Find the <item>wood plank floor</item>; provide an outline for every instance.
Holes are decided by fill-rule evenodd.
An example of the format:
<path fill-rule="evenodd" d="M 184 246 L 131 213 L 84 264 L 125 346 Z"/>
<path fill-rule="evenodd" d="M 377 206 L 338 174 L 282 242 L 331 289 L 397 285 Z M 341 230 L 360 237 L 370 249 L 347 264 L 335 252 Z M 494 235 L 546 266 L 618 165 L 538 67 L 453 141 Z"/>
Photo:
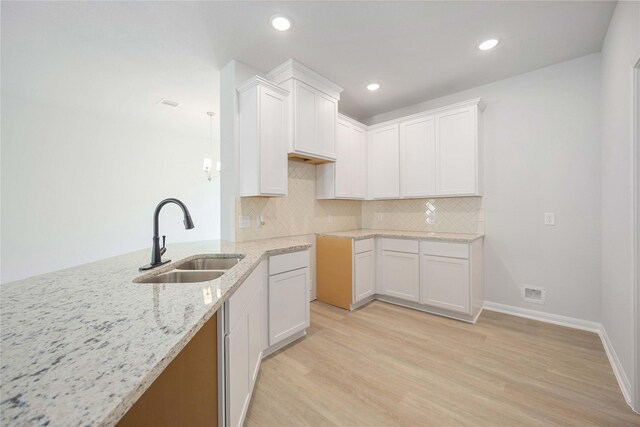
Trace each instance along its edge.
<path fill-rule="evenodd" d="M 311 327 L 307 337 L 264 360 L 245 425 L 270 427 L 281 426 L 403 426 L 458 425 L 547 426 L 551 425 L 600 426 L 640 426 L 640 417 L 626 405 L 599 338 L 596 334 L 487 311 L 482 314 L 476 326 L 376 301 L 351 313 L 319 302 L 312 303 Z"/>

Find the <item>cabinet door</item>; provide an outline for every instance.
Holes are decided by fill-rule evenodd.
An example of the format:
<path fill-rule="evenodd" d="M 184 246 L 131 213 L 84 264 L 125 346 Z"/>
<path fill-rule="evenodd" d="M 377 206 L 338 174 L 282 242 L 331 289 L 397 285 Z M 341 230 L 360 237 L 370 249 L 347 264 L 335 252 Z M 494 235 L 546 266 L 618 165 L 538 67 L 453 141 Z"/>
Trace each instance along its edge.
<path fill-rule="evenodd" d="M 401 193 L 403 197 L 412 197 L 431 196 L 436 194 L 436 186 L 435 182 L 436 170 L 435 127 L 434 117 L 427 117 L 400 124 L 400 155 Z"/>
<path fill-rule="evenodd" d="M 365 198 L 366 196 L 367 175 L 366 160 L 366 138 L 365 131 L 355 127 L 351 127 L 351 149 L 349 166 L 351 171 L 351 197 L 356 198 Z"/>
<path fill-rule="evenodd" d="M 318 112 L 318 118 L 317 122 L 318 126 L 317 134 L 318 140 L 318 150 L 317 154 L 333 159 L 336 158 L 336 134 L 337 112 L 337 101 L 330 97 L 319 92 L 317 92 Z"/>
<path fill-rule="evenodd" d="M 436 114 L 436 191 L 438 195 L 454 195 L 477 194 L 477 177 L 476 173 L 477 161 L 477 107 L 473 106 L 457 110 Z"/>
<path fill-rule="evenodd" d="M 296 151 L 300 151 L 308 153 L 318 153 L 317 128 L 317 124 L 318 114 L 317 109 L 318 103 L 316 99 L 317 95 L 317 91 L 311 87 L 299 81 L 295 81 L 295 118 L 294 147 Z"/>
<path fill-rule="evenodd" d="M 249 333 L 248 316 L 244 315 L 238 322 L 226 338 L 226 343 L 228 351 L 227 371 L 228 385 L 228 417 L 230 426 L 241 426 L 247 409 L 249 404 L 250 394 L 249 350 Z"/>
<path fill-rule="evenodd" d="M 274 275 L 269 277 L 269 345 L 272 346 L 302 330 L 306 329 L 309 325 L 309 303 L 308 282 L 309 268 L 301 268 L 301 269 Z"/>
<path fill-rule="evenodd" d="M 260 152 L 260 193 L 268 195 L 287 195 L 288 174 L 286 127 L 286 113 L 285 98 L 276 92 L 265 88 L 261 88 L 259 106 L 260 123 L 259 128 Z"/>
<path fill-rule="evenodd" d="M 419 298 L 420 283 L 419 278 L 419 255 L 400 252 L 382 250 L 382 285 L 383 293 L 387 295 L 411 301 L 418 302 Z"/>
<path fill-rule="evenodd" d="M 399 145 L 398 124 L 371 131 L 370 136 L 370 153 L 371 153 L 369 173 L 368 172 L 371 188 L 371 196 L 374 198 L 395 198 L 399 197 Z"/>
<path fill-rule="evenodd" d="M 357 254 L 354 257 L 355 283 L 354 302 L 360 301 L 369 296 L 373 295 L 375 292 L 375 251 L 369 251 Z"/>
<path fill-rule="evenodd" d="M 249 389 L 252 390 L 256 380 L 262 358 L 263 348 L 263 340 L 262 333 L 263 333 L 262 294 L 263 290 L 261 286 L 259 293 L 255 294 L 248 308 L 247 316 L 248 330 L 248 348 L 249 352 L 248 363 L 249 380 L 250 382 Z"/>
<path fill-rule="evenodd" d="M 347 124 L 343 122 L 338 122 L 337 129 L 336 154 L 335 152 L 336 161 L 334 165 L 335 169 L 334 181 L 335 197 L 350 197 L 352 192 L 351 168 L 352 134 L 351 127 Z"/>
<path fill-rule="evenodd" d="M 424 255 L 422 257 L 422 278 L 421 282 L 422 294 L 421 303 L 435 306 L 459 312 L 470 314 L 470 295 L 469 262 L 465 259 L 443 257 Z"/>

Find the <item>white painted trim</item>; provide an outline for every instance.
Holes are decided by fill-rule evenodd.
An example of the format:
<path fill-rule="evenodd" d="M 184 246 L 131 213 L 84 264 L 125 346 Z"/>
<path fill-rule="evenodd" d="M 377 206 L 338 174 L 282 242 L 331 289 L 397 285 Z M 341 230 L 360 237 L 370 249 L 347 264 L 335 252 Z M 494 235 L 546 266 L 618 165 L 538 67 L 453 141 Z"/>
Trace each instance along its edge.
<path fill-rule="evenodd" d="M 640 412 L 640 170 L 640 119 L 638 118 L 640 115 L 640 52 L 637 53 L 635 62 L 632 66 L 632 107 L 631 111 L 632 133 L 632 199 L 632 203 L 633 257 L 633 271 L 632 273 L 634 301 L 634 327 L 633 339 L 635 340 L 634 351 L 634 360 L 633 391 L 632 407 L 636 412 Z"/>
<path fill-rule="evenodd" d="M 473 324 L 476 322 L 482 310 L 481 308 L 475 316 L 459 313 L 449 310 L 410 301 L 388 295 L 378 294 L 374 294 L 373 299 L 387 303 L 423 312 L 444 317 L 450 318 L 455 320 Z"/>
<path fill-rule="evenodd" d="M 343 120 L 361 129 L 366 132 L 368 130 L 368 126 L 360 122 L 355 119 L 348 116 L 343 113 L 338 112 L 338 118 L 339 120 Z"/>
<path fill-rule="evenodd" d="M 244 92 L 254 87 L 254 86 L 261 85 L 266 87 L 285 97 L 287 97 L 290 93 L 289 91 L 279 86 L 268 80 L 256 75 L 239 85 L 236 89 L 238 93 Z"/>
<path fill-rule="evenodd" d="M 628 378 L 626 375 L 613 346 L 609 338 L 605 328 L 601 326 L 598 332 L 609 361 L 612 367 L 613 371 L 623 395 L 628 405 L 633 408 L 631 404 L 631 386 Z"/>
<path fill-rule="evenodd" d="M 484 306 L 485 310 L 498 312 L 515 316 L 557 325 L 596 333 L 600 338 L 609 361 L 624 398 L 628 405 L 633 409 L 631 402 L 631 385 L 629 380 L 625 373 L 623 368 L 607 334 L 605 329 L 601 323 L 565 316 L 534 310 L 502 304 L 489 301 L 485 301 Z"/>
<path fill-rule="evenodd" d="M 394 119 L 374 124 L 368 126 L 367 130 L 374 130 L 379 128 L 417 119 L 428 116 L 468 106 L 475 106 L 477 105 L 481 112 L 485 109 L 484 101 L 480 98 L 474 98 L 468 100 L 428 110 L 425 110 L 420 112 Z"/>
<path fill-rule="evenodd" d="M 262 354 L 262 359 L 264 359 L 276 352 L 299 340 L 307 335 L 307 328 L 303 329 L 305 330 L 300 331 L 278 343 L 264 350 Z"/>
<path fill-rule="evenodd" d="M 592 332 L 599 333 L 601 329 L 601 323 L 581 319 L 529 309 L 497 303 L 489 301 L 484 301 L 484 307 L 486 310 L 493 311 L 530 319 L 558 325 Z"/>

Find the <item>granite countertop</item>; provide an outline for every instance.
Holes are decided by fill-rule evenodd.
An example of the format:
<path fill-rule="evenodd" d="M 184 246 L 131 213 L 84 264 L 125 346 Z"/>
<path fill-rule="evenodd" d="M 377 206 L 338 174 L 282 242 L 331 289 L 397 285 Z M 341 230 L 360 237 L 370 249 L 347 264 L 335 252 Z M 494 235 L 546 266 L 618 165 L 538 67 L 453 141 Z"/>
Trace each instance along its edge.
<path fill-rule="evenodd" d="M 476 233 L 453 233 L 431 232 L 400 231 L 394 230 L 367 229 L 359 229 L 355 230 L 343 231 L 335 232 L 319 233 L 318 236 L 337 237 L 350 238 L 356 240 L 378 237 L 402 238 L 432 240 L 458 242 L 463 242 L 468 243 L 484 237 L 484 234 Z"/>
<path fill-rule="evenodd" d="M 177 261 L 215 253 L 244 254 L 245 258 L 223 276 L 213 281 L 188 284 L 138 284 L 131 281 L 142 275 L 137 267 L 149 262 L 150 250 L 144 250 L 2 285 L 0 297 L 1 345 L 0 424 L 8 426 L 27 425 L 114 425 L 135 402 L 204 324 L 230 296 L 265 256 L 308 249 L 311 244 L 281 239 L 238 243 L 220 241 L 195 242 L 169 245 L 164 257 L 175 261 L 153 270 L 153 274 L 173 269 Z"/>

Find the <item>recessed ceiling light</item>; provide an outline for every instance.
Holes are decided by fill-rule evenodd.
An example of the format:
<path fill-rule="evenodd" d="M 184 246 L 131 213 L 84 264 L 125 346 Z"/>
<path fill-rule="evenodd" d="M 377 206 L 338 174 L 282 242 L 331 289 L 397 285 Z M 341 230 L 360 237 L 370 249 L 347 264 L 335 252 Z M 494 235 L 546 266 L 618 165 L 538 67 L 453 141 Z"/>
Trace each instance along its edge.
<path fill-rule="evenodd" d="M 375 91 L 379 89 L 380 87 L 381 86 L 377 83 L 371 83 L 366 86 L 366 88 L 370 91 Z"/>
<path fill-rule="evenodd" d="M 281 15 L 273 15 L 270 20 L 271 25 L 275 30 L 280 31 L 287 31 L 291 28 L 293 24 L 291 19 L 285 16 Z"/>
<path fill-rule="evenodd" d="M 492 38 L 484 41 L 478 45 L 478 49 L 485 51 L 485 50 L 489 50 L 493 48 L 499 44 L 499 40 L 494 38 Z"/>

